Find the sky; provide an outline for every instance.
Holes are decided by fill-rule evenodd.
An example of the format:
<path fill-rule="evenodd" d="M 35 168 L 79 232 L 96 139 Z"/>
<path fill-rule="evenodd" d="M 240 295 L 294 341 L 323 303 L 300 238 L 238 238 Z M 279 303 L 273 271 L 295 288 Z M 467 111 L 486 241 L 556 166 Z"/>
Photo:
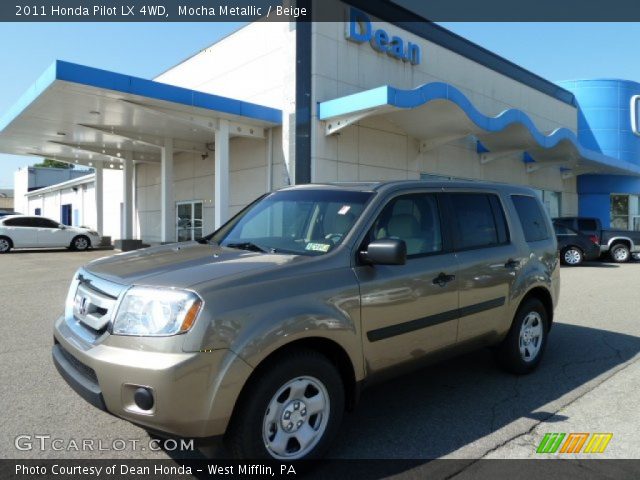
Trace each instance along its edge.
<path fill-rule="evenodd" d="M 0 106 L 1 117 L 22 94 L 54 60 L 59 59 L 146 78 L 152 78 L 240 27 L 240 23 L 71 23 L 0 23 Z M 621 78 L 640 81 L 640 64 L 637 60 L 637 43 L 640 36 L 640 23 L 440 23 L 446 28 L 552 81 L 581 78 Z M 39 161 L 35 158 L 0 155 L 0 188 L 13 188 L 13 171 L 18 168 Z M 428 63 L 428 52 L 424 52 L 424 61 Z"/>
<path fill-rule="evenodd" d="M 144 78 L 152 78 L 203 49 L 240 27 L 241 23 L 195 23 L 41 23 L 0 23 L 0 113 L 0 117 L 11 107 L 31 84 L 56 60 L 64 60 Z M 39 162 L 38 158 L 0 154 L 0 188 L 13 188 L 13 173 L 20 167 Z"/>

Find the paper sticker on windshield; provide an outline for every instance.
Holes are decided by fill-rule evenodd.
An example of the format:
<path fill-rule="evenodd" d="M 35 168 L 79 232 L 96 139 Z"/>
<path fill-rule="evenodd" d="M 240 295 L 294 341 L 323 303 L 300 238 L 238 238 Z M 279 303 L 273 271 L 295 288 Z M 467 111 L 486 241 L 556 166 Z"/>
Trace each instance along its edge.
<path fill-rule="evenodd" d="M 330 248 L 331 246 L 330 244 L 314 243 L 308 243 L 305 248 L 308 251 L 315 251 L 322 252 L 326 253 Z"/>
<path fill-rule="evenodd" d="M 339 215 L 346 215 L 349 211 L 351 207 L 352 206 L 346 205 L 344 206 L 342 206 L 338 212 Z"/>

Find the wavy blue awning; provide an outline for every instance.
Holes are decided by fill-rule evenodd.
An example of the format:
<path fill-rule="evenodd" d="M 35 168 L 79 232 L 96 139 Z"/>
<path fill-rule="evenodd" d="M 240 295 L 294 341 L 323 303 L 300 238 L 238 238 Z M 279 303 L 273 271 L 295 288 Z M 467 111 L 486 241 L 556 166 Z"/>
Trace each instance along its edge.
<path fill-rule="evenodd" d="M 410 90 L 402 90 L 388 85 L 319 103 L 319 119 L 326 121 L 326 134 L 330 135 L 348 126 L 366 118 L 381 116 L 413 137 L 420 140 L 425 149 L 469 136 L 477 137 L 482 146 L 480 150 L 486 158 L 503 154 L 523 153 L 523 160 L 536 166 L 556 165 L 560 168 L 573 170 L 576 174 L 589 173 L 608 173 L 640 176 L 640 165 L 610 157 L 583 147 L 574 132 L 566 128 L 560 128 L 548 133 L 541 132 L 525 112 L 515 109 L 506 110 L 495 117 L 488 116 L 479 111 L 461 91 L 447 83 L 435 82 Z"/>

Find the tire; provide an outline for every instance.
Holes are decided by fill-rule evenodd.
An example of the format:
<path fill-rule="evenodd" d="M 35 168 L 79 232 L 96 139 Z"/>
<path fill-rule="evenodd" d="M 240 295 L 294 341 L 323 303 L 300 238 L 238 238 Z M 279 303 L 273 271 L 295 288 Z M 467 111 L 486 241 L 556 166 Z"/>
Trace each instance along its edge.
<path fill-rule="evenodd" d="M 339 428 L 344 410 L 345 400 L 344 386 L 339 372 L 327 357 L 312 350 L 299 350 L 276 357 L 255 375 L 243 393 L 235 410 L 225 437 L 227 446 L 233 456 L 240 459 L 266 459 L 284 461 L 319 458 L 325 453 Z M 316 408 L 321 413 L 310 413 Z"/>
<path fill-rule="evenodd" d="M 631 257 L 631 253 L 629 248 L 626 244 L 622 243 L 615 243 L 611 248 L 609 253 L 611 258 L 613 262 L 618 263 L 624 263 L 628 261 Z"/>
<path fill-rule="evenodd" d="M 81 235 L 74 237 L 71 243 L 71 248 L 72 250 L 81 251 L 87 250 L 91 245 L 90 239 L 87 236 Z"/>
<path fill-rule="evenodd" d="M 522 375 L 527 374 L 536 369 L 542 358 L 546 346 L 549 327 L 548 314 L 544 305 L 539 299 L 532 297 L 525 300 L 518 309 L 508 335 L 496 350 L 496 357 L 502 368 L 511 373 Z"/>
<path fill-rule="evenodd" d="M 582 251 L 579 247 L 573 246 L 569 246 L 562 250 L 561 255 L 561 260 L 563 264 L 570 266 L 576 266 L 582 264 L 584 260 L 584 256 Z"/>
<path fill-rule="evenodd" d="M 13 246 L 13 244 L 10 238 L 2 236 L 1 238 L 0 236 L 0 254 L 5 254 L 10 252 Z"/>

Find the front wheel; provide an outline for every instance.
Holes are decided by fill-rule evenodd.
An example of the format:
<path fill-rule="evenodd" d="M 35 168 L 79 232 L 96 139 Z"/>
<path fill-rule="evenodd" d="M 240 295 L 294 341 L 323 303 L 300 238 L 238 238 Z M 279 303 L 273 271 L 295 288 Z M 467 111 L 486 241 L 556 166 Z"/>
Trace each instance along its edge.
<path fill-rule="evenodd" d="M 625 244 L 619 243 L 612 246 L 610 250 L 610 255 L 613 261 L 617 263 L 623 263 L 628 261 L 631 255 L 629 247 Z"/>
<path fill-rule="evenodd" d="M 90 240 L 85 236 L 81 235 L 74 238 L 71 244 L 71 248 L 74 250 L 78 251 L 82 251 L 87 250 L 90 246 Z"/>
<path fill-rule="evenodd" d="M 313 351 L 297 351 L 275 359 L 254 378 L 243 394 L 226 436 L 227 444 L 234 457 L 246 459 L 270 459 L 289 461 L 321 457 L 328 448 L 339 427 L 344 409 L 344 386 L 338 370 L 325 356 Z"/>
<path fill-rule="evenodd" d="M 561 256 L 563 263 L 570 266 L 575 266 L 579 265 L 583 262 L 584 258 L 582 251 L 577 247 L 571 246 L 564 249 Z"/>
<path fill-rule="evenodd" d="M 497 359 L 504 369 L 514 374 L 526 374 L 532 372 L 539 364 L 542 358 L 546 344 L 549 328 L 548 314 L 544 305 L 539 299 L 532 297 L 523 302 L 516 314 L 510 330 L 508 334 L 496 351 Z"/>

